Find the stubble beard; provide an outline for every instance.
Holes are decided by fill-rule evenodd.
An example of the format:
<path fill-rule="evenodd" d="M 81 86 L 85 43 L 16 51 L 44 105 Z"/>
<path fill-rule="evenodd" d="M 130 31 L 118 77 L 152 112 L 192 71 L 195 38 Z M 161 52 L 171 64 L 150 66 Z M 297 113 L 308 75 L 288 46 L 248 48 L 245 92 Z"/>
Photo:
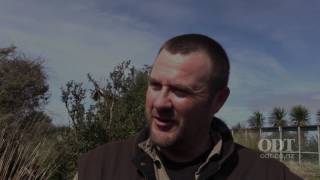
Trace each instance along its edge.
<path fill-rule="evenodd" d="M 178 127 L 178 129 L 175 129 L 174 132 L 161 132 L 161 130 L 157 129 L 156 125 L 154 123 L 150 114 L 146 110 L 145 114 L 147 119 L 147 122 L 149 127 L 150 139 L 153 144 L 156 145 L 161 148 L 168 148 L 173 147 L 178 144 L 182 136 L 182 129 L 179 129 L 182 127 Z"/>
<path fill-rule="evenodd" d="M 165 132 L 156 132 L 160 130 L 156 130 L 154 126 L 153 128 L 151 124 L 149 131 L 150 131 L 150 139 L 153 143 L 161 148 L 168 148 L 173 147 L 177 145 L 181 136 L 182 135 L 177 132 L 172 132 L 170 134 L 166 134 Z"/>

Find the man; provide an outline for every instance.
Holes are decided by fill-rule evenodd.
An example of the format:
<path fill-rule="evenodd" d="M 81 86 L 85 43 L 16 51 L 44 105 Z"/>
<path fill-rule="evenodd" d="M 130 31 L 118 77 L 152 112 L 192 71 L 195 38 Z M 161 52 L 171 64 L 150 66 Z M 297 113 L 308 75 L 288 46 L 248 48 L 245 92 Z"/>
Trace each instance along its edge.
<path fill-rule="evenodd" d="M 273 159 L 260 159 L 259 153 L 248 149 L 233 142 L 232 135 L 225 124 L 214 116 L 224 104 L 229 95 L 228 81 L 229 77 L 229 60 L 223 48 L 215 41 L 207 36 L 196 34 L 188 34 L 175 37 L 167 41 L 161 48 L 154 63 L 149 79 L 149 83 L 146 98 L 146 115 L 148 122 L 148 127 L 143 130 L 135 137 L 124 141 L 111 143 L 98 148 L 82 156 L 79 162 L 79 180 L 111 179 L 124 180 L 129 179 L 136 180 L 140 179 L 157 180 L 175 180 L 240 179 L 288 179 L 292 180 L 300 178 L 293 174 L 281 163 Z"/>

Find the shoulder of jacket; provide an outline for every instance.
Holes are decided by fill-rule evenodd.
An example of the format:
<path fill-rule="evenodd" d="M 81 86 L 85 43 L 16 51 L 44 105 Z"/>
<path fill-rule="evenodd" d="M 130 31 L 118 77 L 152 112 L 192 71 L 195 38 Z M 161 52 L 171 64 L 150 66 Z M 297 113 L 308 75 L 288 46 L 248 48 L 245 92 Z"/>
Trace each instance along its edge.
<path fill-rule="evenodd" d="M 134 148 L 135 144 L 135 137 L 131 137 L 125 140 L 116 141 L 112 142 L 99 146 L 96 148 L 89 151 L 88 152 L 81 155 L 80 160 L 92 159 L 101 160 L 102 157 L 109 156 L 113 156 L 117 153 L 130 153 L 130 151 Z"/>
<path fill-rule="evenodd" d="M 266 153 L 251 149 L 235 143 L 235 151 L 237 152 L 238 158 L 238 168 L 243 169 L 241 170 L 251 175 L 253 171 L 254 172 L 258 174 L 264 174 L 275 179 L 288 179 L 284 177 L 290 177 L 292 179 L 300 179 L 297 175 L 293 174 L 285 164 L 276 159 L 272 158 Z"/>
<path fill-rule="evenodd" d="M 285 165 L 276 159 L 264 156 L 266 154 L 260 151 L 251 149 L 236 143 L 235 144 L 235 149 L 238 155 L 240 161 L 242 160 L 250 165 L 254 166 L 257 162 L 258 163 L 261 165 L 267 166 L 272 165 L 285 166 Z"/>
<path fill-rule="evenodd" d="M 135 147 L 136 149 L 136 144 L 135 137 L 124 140 L 118 141 L 105 144 L 98 147 L 80 156 L 78 163 L 79 180 L 86 179 L 118 179 L 116 178 L 109 178 L 114 176 L 121 177 L 123 172 L 127 172 L 132 174 L 136 174 L 136 170 L 131 162 L 132 157 Z M 109 177 L 107 178 L 102 178 L 104 177 Z"/>

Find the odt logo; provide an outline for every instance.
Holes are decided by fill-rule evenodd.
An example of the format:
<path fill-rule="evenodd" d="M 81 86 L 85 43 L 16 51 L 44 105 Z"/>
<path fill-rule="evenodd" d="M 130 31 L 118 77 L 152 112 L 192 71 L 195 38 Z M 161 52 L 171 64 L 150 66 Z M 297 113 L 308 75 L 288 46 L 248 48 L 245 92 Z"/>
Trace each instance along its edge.
<path fill-rule="evenodd" d="M 264 152 L 264 154 L 261 154 L 260 157 L 263 158 L 273 158 L 286 160 L 287 159 L 293 159 L 295 158 L 293 153 L 289 153 L 294 151 L 292 149 L 295 139 L 261 139 L 258 144 L 258 146 L 259 150 Z M 285 152 L 285 154 L 282 153 Z"/>
<path fill-rule="evenodd" d="M 284 151 L 289 152 L 293 151 L 292 149 L 292 145 L 295 141 L 295 139 L 261 139 L 258 144 L 259 151 L 260 150 L 264 152 L 277 152 Z"/>

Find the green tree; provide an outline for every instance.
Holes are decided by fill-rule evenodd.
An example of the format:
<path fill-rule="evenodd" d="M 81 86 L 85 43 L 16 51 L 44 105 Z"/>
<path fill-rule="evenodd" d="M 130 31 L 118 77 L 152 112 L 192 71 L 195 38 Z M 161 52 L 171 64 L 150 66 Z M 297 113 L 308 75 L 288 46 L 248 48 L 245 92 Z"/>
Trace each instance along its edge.
<path fill-rule="evenodd" d="M 151 68 L 147 66 L 141 69 L 137 69 L 131 65 L 131 61 L 124 61 L 115 67 L 106 79 L 106 82 L 102 83 L 98 82 L 88 73 L 88 81 L 92 88 L 84 88 L 83 83 L 72 81 L 67 82 L 66 86 L 62 88 L 62 101 L 65 105 L 71 120 L 71 126 L 70 130 L 65 136 L 64 147 L 68 153 L 65 159 L 70 159 L 64 163 L 70 163 L 64 167 L 69 169 L 61 171 L 71 172 L 75 170 L 77 160 L 79 155 L 101 144 L 116 140 L 124 139 L 132 135 L 145 126 L 144 109 L 145 96 L 148 80 L 148 74 Z"/>
<path fill-rule="evenodd" d="M 317 115 L 317 121 L 319 125 L 320 123 L 320 110 L 318 110 Z"/>
<path fill-rule="evenodd" d="M 309 120 L 310 120 L 310 114 L 307 108 L 301 105 L 297 105 L 292 108 L 290 113 L 291 121 L 295 126 L 299 126 L 301 127 L 307 125 Z"/>
<path fill-rule="evenodd" d="M 287 114 L 286 110 L 283 108 L 277 107 L 276 106 L 273 110 L 269 119 L 271 124 L 272 124 L 273 127 L 277 127 L 281 126 L 282 127 L 286 125 L 286 120 L 285 118 Z"/>
<path fill-rule="evenodd" d="M 262 112 L 257 111 L 253 113 L 252 116 L 249 117 L 248 122 L 249 127 L 254 128 L 258 128 L 263 127 L 263 125 L 265 118 Z"/>
<path fill-rule="evenodd" d="M 15 119 L 24 119 L 28 116 L 34 114 L 35 110 L 40 112 L 42 107 L 48 102 L 49 95 L 48 90 L 49 90 L 49 86 L 47 82 L 47 77 L 43 69 L 43 60 L 39 58 L 35 59 L 29 58 L 22 54 L 18 54 L 15 50 L 15 47 L 8 48 L 0 48 L 0 115 L 2 119 L 6 117 L 12 117 Z"/>
<path fill-rule="evenodd" d="M 43 110 L 44 106 L 47 104 L 49 96 L 49 86 L 47 82 L 47 76 L 44 70 L 43 64 L 44 60 L 40 58 L 30 58 L 23 54 L 16 52 L 16 47 L 13 46 L 8 48 L 0 48 L 0 129 L 6 129 L 6 133 L 16 129 L 22 130 L 38 123 L 42 126 L 36 134 L 33 132 L 25 132 L 24 137 L 25 141 L 31 141 L 33 136 L 40 137 L 46 134 L 45 129 L 52 128 L 51 119 Z"/>
<path fill-rule="evenodd" d="M 64 88 L 62 94 L 62 99 L 65 104 L 67 110 L 71 120 L 71 128 L 73 129 L 71 137 L 74 138 L 75 147 L 77 150 L 76 154 L 79 153 L 85 152 L 99 144 L 102 144 L 107 141 L 107 137 L 105 129 L 105 122 L 101 120 L 103 119 L 98 117 L 99 115 L 95 113 L 96 109 L 95 105 L 91 105 L 86 109 L 85 105 L 86 101 L 87 94 L 87 90 L 82 87 L 82 83 L 78 83 L 71 81 L 66 84 L 65 90 Z"/>
<path fill-rule="evenodd" d="M 44 70 L 43 64 L 43 60 L 39 58 L 30 58 L 21 53 L 16 53 L 16 48 L 13 46 L 8 48 L 0 48 L 0 165 L 0 173 L 2 178 L 7 179 L 47 179 L 55 170 L 59 164 L 57 160 L 59 156 L 59 151 L 55 151 L 54 148 L 57 141 L 55 136 L 49 137 L 50 132 L 56 128 L 51 122 L 51 118 L 42 110 L 48 101 L 49 95 L 48 91 L 49 87 L 47 83 L 47 77 Z"/>

